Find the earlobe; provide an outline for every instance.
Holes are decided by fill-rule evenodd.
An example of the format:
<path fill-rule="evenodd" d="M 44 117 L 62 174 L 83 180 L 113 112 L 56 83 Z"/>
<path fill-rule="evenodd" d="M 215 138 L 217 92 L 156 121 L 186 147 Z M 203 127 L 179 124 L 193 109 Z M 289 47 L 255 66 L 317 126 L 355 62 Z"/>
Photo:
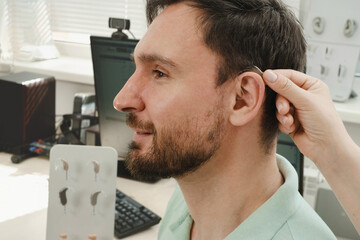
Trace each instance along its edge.
<path fill-rule="evenodd" d="M 253 72 L 245 72 L 237 77 L 235 80 L 236 81 L 235 88 L 233 94 L 233 99 L 234 97 L 232 112 L 230 115 L 230 122 L 235 126 L 241 126 L 246 124 L 257 116 L 262 105 L 264 97 L 265 91 L 265 85 L 260 75 Z"/>

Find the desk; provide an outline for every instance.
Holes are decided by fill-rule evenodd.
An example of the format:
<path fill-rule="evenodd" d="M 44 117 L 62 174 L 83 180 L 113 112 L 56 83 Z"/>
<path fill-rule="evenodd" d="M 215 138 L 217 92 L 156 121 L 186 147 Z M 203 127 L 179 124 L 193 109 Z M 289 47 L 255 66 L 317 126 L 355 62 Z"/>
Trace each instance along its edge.
<path fill-rule="evenodd" d="M 46 227 L 48 196 L 49 161 L 47 158 L 37 157 L 26 160 L 19 164 L 13 164 L 10 159 L 11 155 L 4 153 L 0 153 L 0 239 L 9 240 L 45 240 L 46 232 Z M 173 179 L 161 180 L 154 184 L 149 184 L 117 177 L 117 188 L 123 192 L 161 216 L 164 216 L 167 203 L 174 190 L 177 182 Z M 159 224 L 143 232 L 130 236 L 126 240 L 151 240 L 156 239 L 159 226 Z"/>

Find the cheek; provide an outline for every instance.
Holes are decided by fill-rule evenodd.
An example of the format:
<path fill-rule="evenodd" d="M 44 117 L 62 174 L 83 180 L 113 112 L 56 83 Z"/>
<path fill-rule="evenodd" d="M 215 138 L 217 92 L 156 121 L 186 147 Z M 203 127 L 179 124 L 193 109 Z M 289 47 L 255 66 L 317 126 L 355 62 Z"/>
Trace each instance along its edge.
<path fill-rule="evenodd" d="M 207 115 L 209 111 L 211 104 L 206 103 L 204 99 L 199 98 L 199 96 L 187 96 L 187 94 L 168 95 L 165 99 L 164 97 L 158 99 L 154 98 L 152 100 L 152 104 L 149 104 L 148 108 L 149 114 L 156 127 L 156 123 L 163 125 L 167 125 L 174 124 L 178 122 L 182 122 L 187 125 L 201 121 L 206 121 Z"/>
<path fill-rule="evenodd" d="M 143 92 L 142 97 L 144 102 L 146 106 L 147 111 L 150 116 L 152 120 L 161 116 L 167 118 L 171 117 L 175 114 L 183 114 L 184 110 L 188 108 L 191 102 L 194 102 L 195 99 L 191 99 L 191 94 L 189 94 L 189 90 L 179 84 L 173 82 L 169 83 L 164 83 L 160 84 L 155 82 L 156 83 L 149 84 Z"/>
<path fill-rule="evenodd" d="M 219 103 L 219 98 L 216 97 L 218 93 L 213 89 L 209 89 L 203 86 L 181 85 L 173 82 L 166 85 L 152 85 L 143 92 L 143 99 L 146 106 L 146 110 L 150 121 L 152 121 L 156 128 L 166 127 L 170 127 L 179 123 L 179 127 L 186 124 L 188 128 L 192 125 L 197 126 L 206 126 L 206 122 L 209 120 L 209 116 Z"/>
<path fill-rule="evenodd" d="M 156 128 L 158 124 L 163 124 L 164 121 L 169 121 L 173 118 L 177 118 L 174 115 L 181 112 L 178 108 L 181 103 L 181 96 L 180 92 L 176 92 L 162 88 L 157 88 L 155 87 L 144 93 L 143 98 L 145 104 L 145 108 L 149 118 L 155 125 Z"/>

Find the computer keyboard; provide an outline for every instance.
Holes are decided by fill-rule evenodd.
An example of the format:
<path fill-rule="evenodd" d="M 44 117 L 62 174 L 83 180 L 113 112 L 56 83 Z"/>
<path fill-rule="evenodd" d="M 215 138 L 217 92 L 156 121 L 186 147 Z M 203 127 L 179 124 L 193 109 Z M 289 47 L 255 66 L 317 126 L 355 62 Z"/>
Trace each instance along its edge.
<path fill-rule="evenodd" d="M 140 232 L 150 227 L 159 223 L 161 218 L 150 210 L 145 207 L 117 189 L 116 190 L 115 218 L 115 236 L 118 238 L 123 238 L 130 235 Z"/>

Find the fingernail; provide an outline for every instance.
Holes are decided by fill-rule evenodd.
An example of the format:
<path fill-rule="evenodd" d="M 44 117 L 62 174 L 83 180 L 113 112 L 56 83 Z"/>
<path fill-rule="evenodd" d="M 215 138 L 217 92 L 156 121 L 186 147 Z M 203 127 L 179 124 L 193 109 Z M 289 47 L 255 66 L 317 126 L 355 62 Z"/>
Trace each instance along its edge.
<path fill-rule="evenodd" d="M 269 70 L 265 71 L 265 73 L 263 75 L 265 79 L 266 77 L 266 80 L 273 83 L 277 80 L 277 76 L 273 71 Z"/>
<path fill-rule="evenodd" d="M 283 107 L 282 103 L 280 103 L 276 105 L 278 113 L 279 112 L 280 112 Z"/>
<path fill-rule="evenodd" d="M 288 117 L 284 116 L 282 116 L 281 119 L 282 124 L 285 125 L 286 121 L 287 121 Z"/>

